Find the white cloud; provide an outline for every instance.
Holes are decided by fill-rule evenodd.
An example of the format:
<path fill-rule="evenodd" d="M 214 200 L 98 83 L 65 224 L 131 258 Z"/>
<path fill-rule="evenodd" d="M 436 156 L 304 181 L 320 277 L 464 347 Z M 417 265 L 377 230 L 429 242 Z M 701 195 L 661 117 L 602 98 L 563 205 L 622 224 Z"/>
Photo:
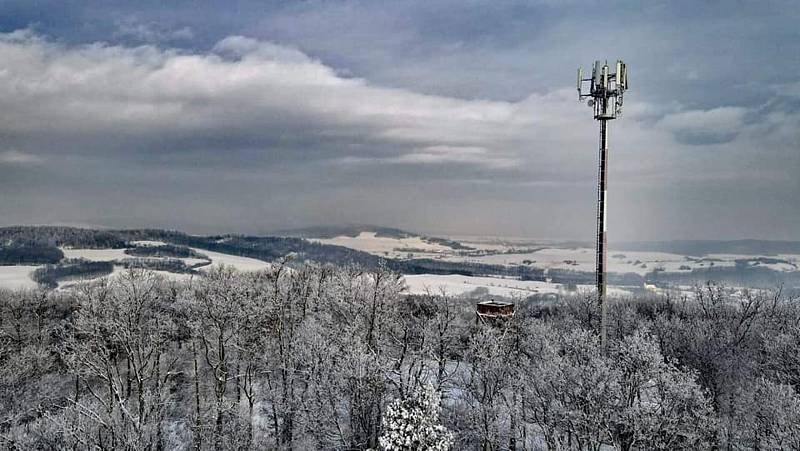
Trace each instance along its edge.
<path fill-rule="evenodd" d="M 444 164 L 449 163 L 474 164 L 482 164 L 496 168 L 509 168 L 514 166 L 516 162 L 513 158 L 492 157 L 487 149 L 478 147 L 431 146 L 418 151 L 402 155 L 387 161 L 397 163 L 424 164 Z"/>
<path fill-rule="evenodd" d="M 464 100 L 375 86 L 362 79 L 341 77 L 331 68 L 291 48 L 234 36 L 220 41 L 209 54 L 187 53 L 150 46 L 131 48 L 98 44 L 67 48 L 29 33 L 0 36 L 0 56 L 8 68 L 0 73 L 0 106 L 4 112 L 0 131 L 18 134 L 65 136 L 80 133 L 82 141 L 118 136 L 117 148 L 143 147 L 142 143 L 155 141 L 161 145 L 202 146 L 206 136 L 229 136 L 231 148 L 244 141 L 250 148 L 300 140 L 321 147 L 334 147 L 332 139 L 370 143 L 372 150 L 363 147 L 356 156 L 421 164 L 451 161 L 502 168 L 518 149 L 503 143 L 503 139 L 527 132 L 519 116 L 530 114 L 512 103 L 478 100 Z M 352 150 L 339 145 L 335 157 L 348 156 Z M 114 148 L 106 143 L 96 151 L 113 152 Z M 481 148 L 481 153 L 467 150 Z"/>
<path fill-rule="evenodd" d="M 242 214 L 241 222 L 259 221 L 262 212 L 250 210 L 265 199 L 265 209 L 314 217 L 313 211 L 371 219 L 359 204 L 393 217 L 396 203 L 413 197 L 438 196 L 439 200 L 420 201 L 420 208 L 434 211 L 441 202 L 452 202 L 455 208 L 489 208 L 505 221 L 530 222 L 533 213 L 505 212 L 502 201 L 531 202 L 545 215 L 547 209 L 562 209 L 548 221 L 564 223 L 581 215 L 573 210 L 583 208 L 590 214 L 596 173 L 597 126 L 586 106 L 576 102 L 574 89 L 565 88 L 535 93 L 515 102 L 456 98 L 381 86 L 361 78 L 352 78 L 297 49 L 239 36 L 226 37 L 207 52 L 192 52 L 154 45 L 131 47 L 99 43 L 75 47 L 54 43 L 28 30 L 0 35 L 0 135 L 4 149 L 36 149 L 36 156 L 8 151 L 0 155 L 0 161 L 9 165 L 38 162 L 58 176 L 52 179 L 85 186 L 80 192 L 91 198 L 103 182 L 143 190 L 148 200 L 163 192 L 163 209 L 143 210 L 142 217 L 177 214 L 169 200 L 189 192 L 199 200 L 182 212 L 215 221 L 217 214 L 203 209 L 202 196 L 253 197 L 228 206 L 232 217 Z M 621 198 L 647 192 L 668 193 L 683 181 L 693 185 L 698 193 L 713 192 L 722 183 L 763 183 L 765 176 L 783 183 L 775 191 L 797 190 L 775 174 L 795 166 L 798 114 L 788 109 L 762 114 L 759 126 L 745 122 L 751 110 L 735 107 L 690 111 L 680 104 L 656 105 L 640 102 L 635 91 L 629 92 L 624 116 L 611 125 L 612 189 L 621 196 L 615 211 L 630 215 L 658 214 L 664 205 L 648 200 L 626 206 Z M 30 205 L 42 198 L 25 185 Z M 696 152 L 702 145 L 726 152 Z M 108 202 L 97 206 L 99 216 L 107 213 Z M 330 200 L 340 194 L 336 208 Z M 740 170 L 746 160 L 751 170 Z M 440 191 L 445 181 L 450 191 Z"/>
<path fill-rule="evenodd" d="M 37 153 L 80 153 L 102 155 L 135 154 L 172 154 L 198 165 L 231 162 L 227 154 L 241 150 L 266 156 L 260 160 L 267 162 L 324 160 L 394 165 L 471 166 L 491 171 L 520 170 L 533 179 L 573 179 L 594 173 L 595 124 L 570 88 L 534 94 L 517 102 L 459 99 L 373 85 L 367 80 L 340 76 L 334 69 L 296 49 L 240 36 L 225 37 L 206 53 L 192 53 L 150 45 L 130 47 L 96 44 L 72 47 L 54 43 L 26 30 L 0 35 L 0 57 L 6 63 L 0 74 L 0 133 L 17 137 L 18 142 L 4 144 L 22 148 L 37 147 Z M 676 166 L 687 162 L 670 159 L 684 144 L 693 146 L 726 143 L 737 137 L 749 110 L 739 107 L 723 107 L 706 110 L 684 110 L 680 106 L 658 107 L 631 99 L 622 120 L 614 124 L 612 134 L 624 127 L 625 133 L 612 137 L 618 171 L 649 175 L 667 174 Z"/>
<path fill-rule="evenodd" d="M 17 164 L 21 165 L 28 164 L 34 164 L 42 162 L 42 159 L 38 156 L 27 153 L 25 153 L 15 150 L 8 150 L 6 151 L 0 151 L 0 164 Z"/>
<path fill-rule="evenodd" d="M 730 141 L 741 131 L 747 111 L 744 107 L 721 107 L 707 110 L 696 110 L 684 111 L 667 115 L 659 121 L 658 125 L 664 129 L 674 134 L 681 141 L 704 144 Z"/>
<path fill-rule="evenodd" d="M 0 35 L 0 58 L 7 63 L 0 76 L 0 133 L 18 137 L 17 148 L 37 148 L 37 153 L 134 154 L 173 154 L 195 165 L 228 163 L 236 159 L 224 155 L 241 150 L 265 156 L 259 160 L 267 162 L 322 160 L 394 165 L 470 166 L 490 171 L 519 170 L 532 179 L 573 181 L 594 173 L 595 125 L 585 107 L 577 103 L 571 88 L 531 95 L 518 102 L 461 99 L 377 86 L 363 79 L 340 76 L 336 70 L 293 48 L 240 36 L 227 37 L 216 44 L 210 53 L 192 53 L 153 46 L 128 47 L 98 44 L 71 47 L 53 43 L 29 31 Z M 626 132 L 613 138 L 617 170 L 632 176 L 666 174 L 686 161 L 669 158 L 684 145 L 714 145 L 735 140 L 749 110 L 735 106 L 703 110 L 685 110 L 679 106 L 657 107 L 631 99 L 622 120 L 614 124 L 612 134 L 622 127 Z M 459 170 L 447 171 L 450 177 L 458 177 Z M 647 125 L 660 116 L 654 127 Z"/>

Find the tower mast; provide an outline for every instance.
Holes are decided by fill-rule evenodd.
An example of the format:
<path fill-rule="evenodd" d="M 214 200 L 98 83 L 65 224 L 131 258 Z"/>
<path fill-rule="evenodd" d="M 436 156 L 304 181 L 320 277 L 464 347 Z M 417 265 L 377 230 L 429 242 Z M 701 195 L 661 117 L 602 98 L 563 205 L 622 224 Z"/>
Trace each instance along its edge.
<path fill-rule="evenodd" d="M 594 110 L 594 118 L 600 122 L 598 169 L 596 248 L 596 286 L 600 315 L 600 329 L 601 345 L 603 350 L 607 350 L 607 201 L 608 179 L 608 121 L 616 118 L 621 112 L 624 91 L 628 89 L 627 70 L 625 63 L 617 60 L 615 73 L 611 73 L 607 62 L 601 65 L 601 61 L 596 61 L 590 78 L 583 78 L 582 69 L 578 68 L 577 86 L 579 102 L 588 97 L 588 105 Z M 589 92 L 585 94 L 581 91 L 585 81 L 589 83 Z"/>

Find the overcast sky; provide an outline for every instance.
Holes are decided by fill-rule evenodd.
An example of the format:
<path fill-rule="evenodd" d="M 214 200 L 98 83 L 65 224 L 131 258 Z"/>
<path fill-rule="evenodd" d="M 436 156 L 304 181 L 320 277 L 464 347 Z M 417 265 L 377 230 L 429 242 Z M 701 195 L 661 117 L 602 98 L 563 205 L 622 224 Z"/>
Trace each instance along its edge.
<path fill-rule="evenodd" d="M 398 227 L 433 234 L 479 234 L 589 240 L 593 238 L 598 125 L 575 96 L 575 69 L 596 59 L 626 60 L 630 83 L 622 118 L 610 124 L 609 224 L 611 241 L 654 239 L 800 239 L 800 4 L 796 1 L 667 1 L 663 2 L 483 1 L 217 1 L 3 1 L 0 11 L 0 224 L 69 223 L 121 227 L 169 227 L 196 233 L 222 232 L 257 233 L 304 226 L 364 223 Z"/>

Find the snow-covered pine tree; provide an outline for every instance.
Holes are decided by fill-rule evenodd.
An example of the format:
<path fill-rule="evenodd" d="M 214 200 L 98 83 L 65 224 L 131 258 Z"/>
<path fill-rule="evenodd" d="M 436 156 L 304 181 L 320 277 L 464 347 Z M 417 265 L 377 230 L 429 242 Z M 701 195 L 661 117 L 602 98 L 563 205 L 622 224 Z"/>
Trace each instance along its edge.
<path fill-rule="evenodd" d="M 453 441 L 453 434 L 439 423 L 440 405 L 440 398 L 438 393 L 432 385 L 426 385 L 405 398 L 395 400 L 389 404 L 383 417 L 382 426 L 382 433 L 379 439 L 380 448 L 386 451 L 443 451 L 451 448 Z"/>

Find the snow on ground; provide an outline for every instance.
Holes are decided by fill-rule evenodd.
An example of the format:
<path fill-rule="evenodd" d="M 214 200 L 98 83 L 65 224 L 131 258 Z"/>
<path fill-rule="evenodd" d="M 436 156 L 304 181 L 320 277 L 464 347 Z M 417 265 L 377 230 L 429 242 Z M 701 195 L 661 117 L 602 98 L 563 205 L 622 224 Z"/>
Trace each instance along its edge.
<path fill-rule="evenodd" d="M 692 260 L 683 255 L 663 252 L 629 251 L 619 251 L 609 250 L 609 264 L 611 272 L 625 273 L 632 272 L 643 275 L 656 269 L 660 269 L 669 272 L 688 272 L 694 269 L 708 268 L 712 266 L 734 266 L 734 261 L 711 261 L 707 259 L 698 259 Z"/>
<path fill-rule="evenodd" d="M 482 287 L 488 289 L 489 294 L 509 297 L 518 296 L 528 296 L 538 293 L 558 293 L 561 285 L 535 281 L 524 281 L 509 279 L 455 275 L 440 275 L 423 274 L 419 275 L 404 275 L 409 294 L 423 294 L 429 291 L 434 294 L 439 294 L 443 289 L 447 294 L 458 295 L 470 292 Z"/>
<path fill-rule="evenodd" d="M 156 270 L 151 272 L 160 275 L 169 280 L 181 282 L 187 281 L 198 276 L 191 274 L 177 273 L 173 273 L 165 271 Z"/>
<path fill-rule="evenodd" d="M 782 272 L 786 272 L 795 271 L 798 269 L 796 265 L 785 263 L 771 263 L 767 264 L 761 263 L 758 266 L 766 267 L 772 270 Z"/>
<path fill-rule="evenodd" d="M 311 239 L 310 241 L 326 244 L 341 246 L 381 256 L 387 256 L 395 258 L 400 257 L 405 258 L 409 252 L 413 253 L 417 257 L 424 254 L 436 254 L 453 252 L 452 248 L 435 243 L 430 243 L 417 236 L 404 238 L 384 237 L 378 237 L 376 232 L 369 232 L 363 231 L 357 237 L 339 236 L 333 238 L 319 239 Z"/>
<path fill-rule="evenodd" d="M 39 266 L 31 265 L 26 265 L 22 266 L 0 266 L 0 288 L 11 289 L 11 290 L 33 288 L 37 288 L 37 283 L 30 278 L 30 274 Z"/>
<path fill-rule="evenodd" d="M 524 253 L 507 253 L 467 257 L 455 255 L 450 255 L 444 258 L 449 261 L 460 261 L 498 265 L 529 265 L 533 267 L 545 269 L 565 269 L 584 272 L 593 272 L 595 268 L 595 250 L 590 248 L 555 248 L 549 247 L 534 252 Z M 658 268 L 671 272 L 691 271 L 693 269 L 717 266 L 732 266 L 736 263 L 734 258 L 722 259 L 713 259 L 709 257 L 691 260 L 683 255 L 661 252 L 623 251 L 610 250 L 608 259 L 609 263 L 609 271 L 617 273 L 634 273 L 643 275 Z"/>
<path fill-rule="evenodd" d="M 241 271 L 255 271 L 269 268 L 271 264 L 256 259 L 225 254 L 197 248 L 191 248 L 197 252 L 207 256 L 211 260 L 211 264 L 197 268 L 201 271 L 207 271 L 213 267 L 218 267 L 222 265 L 229 266 Z M 66 258 L 82 258 L 92 261 L 111 261 L 120 260 L 133 257 L 124 253 L 124 249 L 62 249 Z M 163 271 L 152 271 L 171 280 L 183 281 L 191 278 L 192 274 L 174 273 Z M 63 280 L 58 283 L 58 289 L 67 288 L 81 282 L 80 278 L 70 280 Z M 204 262 L 208 260 L 195 258 L 178 259 L 190 266 Z M 165 243 L 158 241 L 138 241 L 131 244 L 157 246 Z M 123 266 L 115 265 L 113 272 L 105 277 L 115 277 L 125 270 Z M 0 266 L 0 282 L 2 284 L 3 270 Z M 31 286 L 37 286 L 31 279 Z M 37 267 L 32 266 L 28 273 Z M 20 268 L 18 267 L 5 267 L 9 268 Z"/>
<path fill-rule="evenodd" d="M 614 297 L 618 297 L 631 296 L 632 292 L 628 290 L 615 286 L 608 285 L 606 290 L 608 296 Z M 576 293 L 590 293 L 596 290 L 596 285 L 577 285 Z"/>
<path fill-rule="evenodd" d="M 114 265 L 113 271 L 109 274 L 101 277 L 68 279 L 58 281 L 58 285 L 57 289 L 62 290 L 71 288 L 83 282 L 99 280 L 103 278 L 114 278 L 118 277 L 127 270 L 127 269 L 119 265 Z M 151 272 L 164 277 L 164 279 L 182 282 L 190 280 L 193 276 L 192 274 L 174 273 L 166 271 L 156 270 L 148 270 Z"/>
<path fill-rule="evenodd" d="M 789 261 L 793 263 L 798 264 L 799 267 L 800 265 L 800 255 L 794 254 L 778 254 L 777 258 Z"/>
<path fill-rule="evenodd" d="M 238 256 L 215 252 L 197 248 L 191 248 L 197 252 L 206 255 L 212 260 L 212 264 L 198 268 L 201 271 L 208 271 L 209 269 L 223 265 L 233 267 L 238 270 L 243 271 L 256 271 L 266 269 L 270 267 L 270 263 L 251 258 Z"/>
<path fill-rule="evenodd" d="M 718 259 L 728 261 L 734 266 L 736 260 L 745 260 L 751 262 L 750 264 L 757 263 L 755 266 L 763 267 L 780 272 L 800 271 L 800 255 L 794 254 L 781 254 L 774 256 L 744 255 L 745 254 L 710 254 L 705 257 L 712 259 Z M 759 258 L 783 260 L 786 262 L 767 263 L 757 262 Z"/>
<path fill-rule="evenodd" d="M 129 255 L 124 253 L 125 249 L 76 249 L 62 248 L 65 258 L 83 258 L 92 261 L 111 261 L 132 257 Z"/>
<path fill-rule="evenodd" d="M 549 269 L 556 268 L 571 269 L 577 271 L 594 271 L 594 261 L 595 255 L 593 250 L 587 249 L 569 249 L 547 248 L 539 251 L 529 253 L 499 254 L 469 257 L 450 256 L 445 260 L 454 261 L 465 261 L 484 264 L 499 265 L 518 265 L 529 264 L 535 267 Z"/>
<path fill-rule="evenodd" d="M 561 247 L 553 241 L 534 240 L 522 238 L 478 237 L 461 236 L 449 238 L 474 249 L 470 251 L 457 250 L 435 243 L 427 243 L 419 236 L 404 238 L 378 237 L 376 233 L 363 231 L 356 237 L 340 236 L 328 239 L 311 239 L 316 242 L 341 246 L 385 257 L 398 259 L 415 258 L 430 258 L 448 261 L 512 266 L 523 265 L 548 270 L 552 269 L 595 272 L 595 248 L 571 248 Z M 642 276 L 655 270 L 671 272 L 689 272 L 693 270 L 717 267 L 733 267 L 738 259 L 752 260 L 759 257 L 752 255 L 717 254 L 695 257 L 665 252 L 647 251 L 618 251 L 611 249 L 608 256 L 609 271 L 615 273 L 635 273 Z M 789 262 L 768 263 L 760 262 L 759 266 L 778 271 L 796 271 L 800 266 L 800 255 L 780 255 L 775 257 Z"/>
<path fill-rule="evenodd" d="M 200 265 L 201 263 L 205 263 L 209 260 L 198 258 L 183 258 L 179 260 L 182 260 L 186 265 L 191 267 L 195 265 Z"/>
<path fill-rule="evenodd" d="M 57 289 L 62 290 L 71 288 L 75 286 L 84 282 L 91 281 L 99 280 L 104 277 L 115 277 L 126 270 L 123 266 L 118 265 L 114 265 L 111 273 L 104 276 L 96 277 L 86 277 L 68 278 L 57 281 Z"/>
<path fill-rule="evenodd" d="M 480 288 L 486 288 L 490 295 L 509 297 L 527 297 L 535 294 L 558 293 L 567 293 L 561 284 L 536 281 L 525 281 L 507 278 L 482 277 L 455 275 L 441 275 L 424 274 L 420 275 L 406 275 L 404 278 L 410 294 L 424 294 L 428 292 L 437 294 L 444 290 L 446 294 L 457 295 L 468 293 Z M 609 287 L 609 295 L 613 296 L 630 294 L 627 290 Z M 593 286 L 583 285 L 577 287 L 579 292 L 593 290 Z"/>
<path fill-rule="evenodd" d="M 513 243 L 499 238 L 467 236 L 463 236 L 459 237 L 449 237 L 452 239 L 460 243 L 465 246 L 470 247 L 479 251 L 492 252 L 504 252 L 523 247 L 531 247 L 533 246 L 517 245 Z"/>
<path fill-rule="evenodd" d="M 264 269 L 270 266 L 268 263 L 256 259 L 225 254 L 197 248 L 191 248 L 196 252 L 208 256 L 212 261 L 211 265 L 204 266 L 200 269 L 206 270 L 214 266 L 224 265 L 233 267 L 239 270 L 246 271 L 252 271 Z M 66 258 L 82 258 L 92 261 L 109 261 L 120 260 L 133 257 L 124 253 L 125 249 L 62 249 Z M 182 260 L 191 266 L 192 265 L 206 260 L 191 258 L 187 258 Z M 151 245 L 157 245 L 162 242 L 152 241 L 141 241 L 135 243 L 147 243 Z"/>
<path fill-rule="evenodd" d="M 557 247 L 558 241 L 554 240 L 546 240 L 518 237 L 464 236 L 448 236 L 448 238 L 458 242 L 465 246 L 472 248 L 485 253 L 497 253 L 518 252 L 530 249 L 549 247 Z"/>

